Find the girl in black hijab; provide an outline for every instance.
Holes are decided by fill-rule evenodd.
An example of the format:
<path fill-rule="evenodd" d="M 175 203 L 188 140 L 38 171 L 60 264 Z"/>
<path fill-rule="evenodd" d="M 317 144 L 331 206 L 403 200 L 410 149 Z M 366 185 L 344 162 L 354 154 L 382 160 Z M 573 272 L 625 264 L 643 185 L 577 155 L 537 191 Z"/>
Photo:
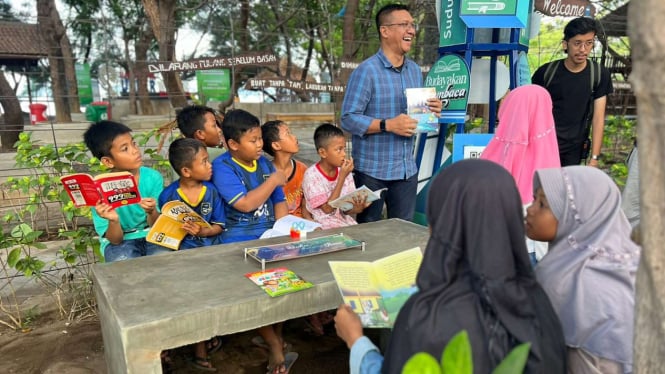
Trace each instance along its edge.
<path fill-rule="evenodd" d="M 451 165 L 435 178 L 429 189 L 427 213 L 431 234 L 417 278 L 418 292 L 409 299 L 399 313 L 382 367 L 382 373 L 400 373 L 407 360 L 417 352 L 426 352 L 438 359 L 449 340 L 462 329 L 467 331 L 472 348 L 474 373 L 490 373 L 514 346 L 527 342 L 532 343 L 525 373 L 565 373 L 566 348 L 560 324 L 547 296 L 535 279 L 524 242 L 524 228 L 521 199 L 512 177 L 504 168 L 492 162 L 480 160 L 464 160 Z M 362 334 L 350 309 L 341 306 L 335 319 L 338 333 L 351 348 Z M 363 369 L 364 354 L 355 352 L 355 359 Z M 356 369 L 352 358 L 352 372 Z"/>

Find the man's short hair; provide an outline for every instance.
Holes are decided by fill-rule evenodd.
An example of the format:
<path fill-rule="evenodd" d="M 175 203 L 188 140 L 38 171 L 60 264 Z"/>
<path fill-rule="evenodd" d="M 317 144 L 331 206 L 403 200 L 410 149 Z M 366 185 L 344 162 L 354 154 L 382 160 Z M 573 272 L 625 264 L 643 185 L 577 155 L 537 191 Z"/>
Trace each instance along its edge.
<path fill-rule="evenodd" d="M 121 123 L 106 120 L 102 120 L 90 125 L 83 135 L 84 142 L 94 157 L 100 159 L 103 157 L 113 157 L 110 153 L 112 146 L 112 144 L 116 137 L 132 132 L 132 129 Z"/>
<path fill-rule="evenodd" d="M 205 120 L 205 113 L 211 113 L 216 119 L 215 111 L 210 107 L 199 105 L 192 105 L 184 107 L 176 116 L 177 125 L 181 133 L 188 138 L 193 138 L 196 131 L 199 130 L 204 130 Z"/>
<path fill-rule="evenodd" d="M 169 147 L 169 162 L 178 175 L 181 175 L 182 168 L 187 167 L 191 167 L 199 150 L 206 149 L 205 145 L 199 140 L 191 138 L 179 138 L 172 142 Z"/>
<path fill-rule="evenodd" d="M 564 38 L 563 40 L 567 41 L 577 35 L 583 35 L 592 32 L 597 35 L 598 31 L 597 22 L 593 19 L 585 17 L 580 17 L 572 20 L 565 26 L 564 31 Z"/>
<path fill-rule="evenodd" d="M 286 125 L 283 121 L 277 120 L 273 120 L 265 123 L 261 126 L 263 142 L 263 151 L 270 155 L 274 157 L 275 153 L 273 148 L 272 143 L 280 140 L 279 130 L 281 125 Z"/>
<path fill-rule="evenodd" d="M 242 109 L 235 109 L 227 112 L 225 115 L 222 125 L 223 135 L 227 141 L 232 140 L 239 143 L 242 135 L 253 128 L 260 127 L 260 120 L 252 114 Z"/>
<path fill-rule="evenodd" d="M 327 147 L 331 139 L 338 137 L 344 137 L 343 131 L 339 128 L 330 123 L 323 123 L 315 129 L 314 135 L 313 137 L 315 145 L 316 150 Z"/>
<path fill-rule="evenodd" d="M 406 5 L 395 3 L 393 4 L 389 4 L 382 7 L 376 14 L 375 19 L 376 27 L 380 38 L 380 27 L 386 23 L 386 20 L 392 12 L 397 11 L 404 10 L 409 11 L 409 7 Z"/>

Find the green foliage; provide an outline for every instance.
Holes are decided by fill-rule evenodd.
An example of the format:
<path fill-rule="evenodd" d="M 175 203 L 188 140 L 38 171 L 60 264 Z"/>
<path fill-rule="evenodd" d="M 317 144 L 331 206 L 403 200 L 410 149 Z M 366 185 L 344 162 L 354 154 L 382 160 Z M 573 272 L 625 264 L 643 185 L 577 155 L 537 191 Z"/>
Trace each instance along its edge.
<path fill-rule="evenodd" d="M 608 116 L 606 120 L 604 134 L 600 167 L 606 171 L 615 181 L 620 188 L 624 187 L 627 176 L 627 166 L 625 162 L 632 149 L 636 135 L 636 121 L 622 116 Z"/>
<path fill-rule="evenodd" d="M 402 374 L 473 374 L 473 364 L 471 347 L 467 332 L 463 330 L 451 339 L 444 349 L 440 363 L 432 356 L 428 353 L 422 352 L 417 353 L 410 358 L 403 367 Z M 496 374 L 513 374 L 522 373 L 526 364 L 528 358 L 530 347 L 530 343 L 524 343 L 514 348 L 491 373 Z"/>

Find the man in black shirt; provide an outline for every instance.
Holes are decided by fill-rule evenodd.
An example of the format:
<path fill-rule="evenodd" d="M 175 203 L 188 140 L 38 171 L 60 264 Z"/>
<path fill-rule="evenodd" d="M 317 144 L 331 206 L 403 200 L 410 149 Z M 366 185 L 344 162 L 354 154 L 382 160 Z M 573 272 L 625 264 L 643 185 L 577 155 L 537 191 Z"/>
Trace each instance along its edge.
<path fill-rule="evenodd" d="M 579 165 L 582 159 L 583 147 L 589 136 L 589 124 L 591 124 L 591 155 L 590 166 L 597 166 L 602 144 L 606 103 L 607 95 L 612 92 L 612 84 L 608 70 L 587 59 L 593 49 L 597 32 L 596 22 L 589 18 L 576 18 L 568 23 L 564 29 L 563 50 L 568 55 L 565 59 L 553 61 L 540 67 L 533 75 L 532 82 L 547 89 L 553 101 L 553 113 L 557 135 L 561 166 Z"/>

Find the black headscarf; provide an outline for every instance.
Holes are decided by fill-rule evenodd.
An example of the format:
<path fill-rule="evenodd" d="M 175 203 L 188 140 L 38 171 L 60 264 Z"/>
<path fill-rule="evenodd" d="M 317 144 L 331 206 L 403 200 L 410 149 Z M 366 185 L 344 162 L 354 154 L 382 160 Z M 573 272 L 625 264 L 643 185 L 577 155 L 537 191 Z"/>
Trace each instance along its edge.
<path fill-rule="evenodd" d="M 385 357 L 383 373 L 400 373 L 405 362 L 417 352 L 428 352 L 439 360 L 445 346 L 454 335 L 464 329 L 468 332 L 473 354 L 474 373 L 490 373 L 514 346 L 530 341 L 531 349 L 525 373 L 565 373 L 566 347 L 560 323 L 546 295 L 535 279 L 525 244 L 522 203 L 513 179 L 507 171 L 497 164 L 482 160 L 464 160 L 451 165 L 437 176 L 430 187 L 427 208 L 427 214 L 431 234 L 417 278 L 418 292 L 409 299 L 399 313 Z"/>

